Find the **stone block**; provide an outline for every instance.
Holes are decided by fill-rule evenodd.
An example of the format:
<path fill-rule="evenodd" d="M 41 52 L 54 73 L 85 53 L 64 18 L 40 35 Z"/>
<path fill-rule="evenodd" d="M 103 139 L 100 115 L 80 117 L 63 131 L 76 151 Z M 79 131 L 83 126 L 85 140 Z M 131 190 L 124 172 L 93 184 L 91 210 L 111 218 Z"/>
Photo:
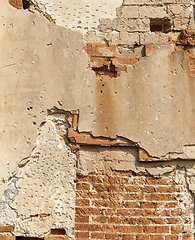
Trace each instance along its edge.
<path fill-rule="evenodd" d="M 121 17 L 128 18 L 138 18 L 139 16 L 139 7 L 137 6 L 122 6 L 121 9 Z"/>
<path fill-rule="evenodd" d="M 154 44 L 164 44 L 168 43 L 169 39 L 169 38 L 168 34 L 159 33 L 155 33 L 152 32 L 148 33 L 144 33 L 140 35 L 140 43 L 143 44 L 153 43 Z"/>
<path fill-rule="evenodd" d="M 178 4 L 177 5 L 173 4 L 172 4 L 168 6 L 168 12 L 169 12 L 174 15 L 179 15 L 182 11 L 182 6 Z"/>
<path fill-rule="evenodd" d="M 166 9 L 163 5 L 163 7 L 147 6 L 140 6 L 140 18 L 148 17 L 149 18 L 165 18 L 167 15 Z"/>
<path fill-rule="evenodd" d="M 126 30 L 128 31 L 126 32 L 135 32 L 133 31 L 143 32 L 150 31 L 150 20 L 148 18 L 144 18 L 142 19 L 130 19 L 126 21 L 127 26 Z"/>
<path fill-rule="evenodd" d="M 124 32 L 120 32 L 120 43 L 123 44 L 127 44 L 132 46 L 136 44 L 139 44 L 140 40 L 139 35 L 139 33 L 132 33 Z"/>

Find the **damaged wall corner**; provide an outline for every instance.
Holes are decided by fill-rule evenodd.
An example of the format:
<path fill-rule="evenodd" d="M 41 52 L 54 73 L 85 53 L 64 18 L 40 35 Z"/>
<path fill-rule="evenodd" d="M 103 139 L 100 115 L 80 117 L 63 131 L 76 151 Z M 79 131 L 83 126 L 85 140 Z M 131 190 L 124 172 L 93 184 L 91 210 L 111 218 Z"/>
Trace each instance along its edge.
<path fill-rule="evenodd" d="M 136 240 L 194 240 L 195 156 L 195 44 L 195 25 L 194 2 L 190 0 L 123 0 L 90 2 L 90 0 L 50 0 L 0 0 L 0 48 L 1 52 L 0 63 L 1 86 L 0 91 L 0 211 L 0 240 L 95 240 L 99 239 Z"/>

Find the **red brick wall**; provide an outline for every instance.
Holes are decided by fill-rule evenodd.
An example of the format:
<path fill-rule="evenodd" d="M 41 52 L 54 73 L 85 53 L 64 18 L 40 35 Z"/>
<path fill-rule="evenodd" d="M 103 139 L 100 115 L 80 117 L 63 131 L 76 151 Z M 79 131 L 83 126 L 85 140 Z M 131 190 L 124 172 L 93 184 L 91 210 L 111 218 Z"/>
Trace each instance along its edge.
<path fill-rule="evenodd" d="M 187 189 L 184 171 L 177 170 L 168 176 L 158 179 L 147 176 L 132 175 L 132 173 L 116 172 L 112 172 L 91 174 L 86 177 L 77 176 L 76 205 L 76 217 L 75 221 L 76 239 L 102 239 L 131 240 L 182 240 L 193 239 L 193 204 L 191 196 Z"/>

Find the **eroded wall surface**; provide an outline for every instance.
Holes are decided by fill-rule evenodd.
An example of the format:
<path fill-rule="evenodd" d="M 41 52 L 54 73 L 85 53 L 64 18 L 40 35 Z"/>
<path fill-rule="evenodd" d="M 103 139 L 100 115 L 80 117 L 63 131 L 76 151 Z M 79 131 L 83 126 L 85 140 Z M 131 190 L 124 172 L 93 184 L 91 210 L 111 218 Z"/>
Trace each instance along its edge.
<path fill-rule="evenodd" d="M 1 0 L 0 25 L 1 70 L 0 107 L 0 150 L 1 154 L 0 165 L 0 240 L 22 240 L 22 236 L 49 240 L 72 239 L 146 239 L 151 240 L 194 239 L 194 210 L 195 176 L 194 166 L 195 152 L 194 115 L 195 109 L 194 92 L 195 88 L 194 81 L 195 72 L 194 49 L 195 40 L 194 23 L 194 2 L 189 0 L 145 0 L 137 1 L 133 0 L 101 1 L 96 2 L 86 1 L 41 1 Z"/>

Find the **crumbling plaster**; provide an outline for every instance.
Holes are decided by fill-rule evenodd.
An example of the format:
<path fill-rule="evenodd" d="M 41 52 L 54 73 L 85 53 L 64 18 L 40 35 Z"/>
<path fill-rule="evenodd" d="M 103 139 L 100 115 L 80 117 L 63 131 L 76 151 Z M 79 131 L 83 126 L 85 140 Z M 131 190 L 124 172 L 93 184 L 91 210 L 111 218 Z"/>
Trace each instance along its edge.
<path fill-rule="evenodd" d="M 147 33 L 141 33 L 143 38 L 138 37 L 140 48 L 140 57 L 145 43 L 150 43 L 155 35 L 155 49 L 152 55 L 131 66 L 117 78 L 109 78 L 101 90 L 96 74 L 89 66 L 89 57 L 83 49 L 84 41 L 91 41 L 87 31 L 94 28 L 101 36 L 100 42 L 104 42 L 105 34 L 101 35 L 106 29 L 119 33 L 117 42 L 112 39 L 112 43 L 124 43 L 130 34 L 122 30 L 111 28 L 109 24 L 119 21 L 125 10 L 120 8 L 115 16 L 116 8 L 121 5 L 121 1 L 112 2 L 112 6 L 106 6 L 100 2 L 96 8 L 96 2 L 89 12 L 92 17 L 91 13 L 96 12 L 94 20 L 84 32 L 83 16 L 80 16 L 83 27 L 75 31 L 71 31 L 78 26 L 77 20 L 73 21 L 76 16 L 70 15 L 71 21 L 61 16 L 65 3 L 48 4 L 41 2 L 35 2 L 39 7 L 43 9 L 55 19 L 55 23 L 48 22 L 38 11 L 18 10 L 10 6 L 8 2 L 1 0 L 0 21 L 0 41 L 1 55 L 0 62 L 1 86 L 0 90 L 1 102 L 0 147 L 1 151 L 0 170 L 0 192 L 3 197 L 0 209 L 0 215 L 6 214 L 1 224 L 15 225 L 15 233 L 33 236 L 42 236 L 48 233 L 50 228 L 55 226 L 66 229 L 70 238 L 74 239 L 74 202 L 75 156 L 65 142 L 60 139 L 53 130 L 55 121 L 59 121 L 61 115 L 56 115 L 56 120 L 49 116 L 47 110 L 57 106 L 58 113 L 79 108 L 79 132 L 88 132 L 95 136 L 111 137 L 122 136 L 134 142 L 160 162 L 139 162 L 137 148 L 129 147 L 125 148 L 98 148 L 81 147 L 78 163 L 78 173 L 85 175 L 90 173 L 109 169 L 131 171 L 137 174 L 148 174 L 157 177 L 168 174 L 178 167 L 184 170 L 186 178 L 186 185 L 190 193 L 195 194 L 195 178 L 193 161 L 185 160 L 172 160 L 168 162 L 163 162 L 168 154 L 175 153 L 178 158 L 194 159 L 194 105 L 194 77 L 190 71 L 188 53 L 182 50 L 175 50 L 175 44 L 168 41 L 168 36 L 178 37 L 178 33 L 163 34 Z M 191 20 L 191 3 L 187 2 L 188 7 L 171 5 L 169 10 L 176 15 L 180 14 L 179 6 L 189 10 Z M 135 39 L 123 47 L 131 50 L 135 43 Z M 117 52 L 118 56 L 124 55 L 128 58 L 133 53 Z M 133 1 L 123 1 L 124 6 L 134 5 Z M 71 2 L 65 12 L 67 16 L 71 6 L 77 6 Z M 99 8 L 100 4 L 105 9 L 99 16 Z M 185 26 L 193 27 L 193 22 L 188 21 Z M 50 193 L 46 186 L 58 190 Z M 47 205 L 47 198 L 52 198 L 51 206 Z M 36 203 L 41 199 L 42 205 L 37 208 Z M 80 14 L 81 10 L 78 3 L 76 11 Z M 58 200 L 63 199 L 68 200 L 62 203 Z M 41 232 L 36 232 L 38 224 Z M 53 166 L 57 160 L 57 169 Z M 37 184 L 41 187 L 37 191 Z M 106 20 L 101 18 L 112 18 Z M 63 218 L 63 224 L 60 223 Z M 53 178 L 56 173 L 57 177 Z"/>
<path fill-rule="evenodd" d="M 88 56 L 83 50 L 83 38 L 79 32 L 69 30 L 49 21 L 45 19 L 36 11 L 32 13 L 27 10 L 16 10 L 7 3 L 2 1 L 1 16 L 1 53 L 1 67 L 2 85 L 1 89 L 2 107 L 1 127 L 2 141 L 1 179 L 5 182 L 14 172 L 20 160 L 29 156 L 34 146 L 39 125 L 45 118 L 47 110 L 55 106 L 64 110 L 80 109 L 79 124 L 79 131 L 91 132 L 95 136 L 104 136 L 109 137 L 122 136 L 136 142 L 152 156 L 160 158 L 171 152 L 182 153 L 184 145 L 193 145 L 195 141 L 193 132 L 194 120 L 193 116 L 194 106 L 193 95 L 194 83 L 189 71 L 187 53 L 180 51 L 174 51 L 174 45 L 159 46 L 150 57 L 130 67 L 117 78 L 112 78 L 108 81 L 102 95 L 100 93 L 95 74 L 88 66 Z M 99 112 L 99 103 L 103 104 L 104 111 Z M 106 126 L 108 119 L 112 124 Z M 106 122 L 98 122 L 103 118 Z M 104 118 L 99 117 L 104 113 Z"/>

